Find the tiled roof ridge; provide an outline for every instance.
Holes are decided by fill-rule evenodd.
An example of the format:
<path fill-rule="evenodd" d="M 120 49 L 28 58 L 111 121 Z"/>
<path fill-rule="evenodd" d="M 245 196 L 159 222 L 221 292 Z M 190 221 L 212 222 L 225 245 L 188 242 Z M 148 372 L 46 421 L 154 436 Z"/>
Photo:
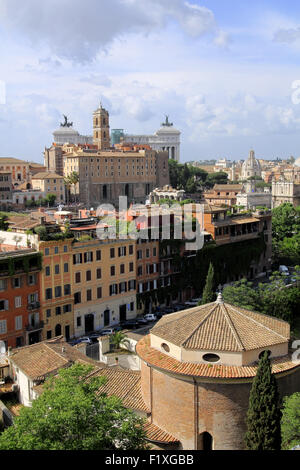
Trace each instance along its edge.
<path fill-rule="evenodd" d="M 52 346 L 46 343 L 45 346 L 47 348 L 53 352 L 67 363 L 73 362 L 72 359 L 68 358 L 64 356 L 64 353 L 60 353 L 54 349 L 50 347 Z M 62 347 L 64 347 L 63 345 Z"/>
<path fill-rule="evenodd" d="M 259 326 L 263 328 L 285 340 L 289 339 L 274 330 L 263 324 L 253 318 L 238 310 L 233 306 L 229 304 L 226 305 L 230 305 L 231 309 L 235 312 L 241 316 L 250 320 Z M 267 318 L 278 320 L 274 317 L 268 316 L 266 315 Z M 248 311 L 254 313 L 255 313 L 258 315 L 263 315 L 263 314 L 256 312 Z"/>
<path fill-rule="evenodd" d="M 174 322 L 175 322 L 179 319 L 180 319 L 184 318 L 193 313 L 192 310 L 193 310 L 197 307 L 192 307 L 192 308 L 178 312 L 173 312 L 176 314 L 182 313 L 182 315 L 180 316 L 176 316 L 176 318 L 171 319 L 169 320 L 169 319 L 172 315 L 173 314 L 167 315 L 167 318 L 165 317 L 162 318 L 168 320 L 170 321 L 166 321 L 163 324 L 159 325 L 160 320 L 152 329 L 153 331 L 157 326 L 158 328 L 164 325 L 169 325 Z M 202 305 L 197 308 L 203 308 L 210 304 L 205 304 L 207 305 Z M 214 303 L 215 302 L 211 303 L 214 304 Z"/>
<path fill-rule="evenodd" d="M 181 346 L 185 346 L 186 344 L 189 340 L 204 323 L 213 313 L 217 307 L 218 306 L 215 302 L 214 304 L 214 308 L 210 311 L 208 313 L 191 333 L 180 345 Z"/>
<path fill-rule="evenodd" d="M 221 309 L 222 309 L 224 316 L 227 321 L 228 324 L 239 347 L 244 351 L 246 350 L 246 349 L 235 327 L 231 319 L 226 306 L 224 303 L 220 303 L 222 304 L 219 304 Z"/>
<path fill-rule="evenodd" d="M 50 343 L 59 344 L 59 343 L 63 344 L 66 342 L 62 342 L 60 339 L 64 337 L 58 337 L 51 340 L 49 340 L 41 341 L 41 342 L 30 345 L 25 345 L 21 347 L 13 349 L 12 354 L 10 357 L 12 357 L 25 349 L 32 348 L 33 346 L 37 347 L 42 345 L 45 344 Z"/>

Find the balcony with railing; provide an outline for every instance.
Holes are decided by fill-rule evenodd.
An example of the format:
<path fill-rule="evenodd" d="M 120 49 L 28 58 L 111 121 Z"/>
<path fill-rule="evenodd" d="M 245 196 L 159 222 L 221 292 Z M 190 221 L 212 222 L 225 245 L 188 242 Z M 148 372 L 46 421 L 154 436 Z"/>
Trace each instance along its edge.
<path fill-rule="evenodd" d="M 42 330 L 44 326 L 44 322 L 42 321 L 37 321 L 27 325 L 26 326 L 25 328 L 27 332 L 32 332 Z"/>
<path fill-rule="evenodd" d="M 39 309 L 40 307 L 40 303 L 39 301 L 36 301 L 32 302 L 28 302 L 28 309 L 30 310 Z"/>

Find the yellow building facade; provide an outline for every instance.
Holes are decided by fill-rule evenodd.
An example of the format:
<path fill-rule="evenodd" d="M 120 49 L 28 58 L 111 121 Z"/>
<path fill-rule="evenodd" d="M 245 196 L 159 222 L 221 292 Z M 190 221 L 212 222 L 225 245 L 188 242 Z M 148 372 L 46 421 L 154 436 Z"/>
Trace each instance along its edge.
<path fill-rule="evenodd" d="M 64 179 L 62 176 L 55 173 L 45 172 L 41 172 L 33 176 L 31 181 L 32 183 L 32 189 L 43 191 L 46 197 L 47 194 L 55 194 L 57 203 L 61 203 L 65 202 L 65 188 Z"/>
<path fill-rule="evenodd" d="M 58 336 L 63 335 L 67 340 L 74 336 L 74 299 L 72 287 L 72 276 L 73 260 L 72 253 L 73 239 L 68 239 L 57 241 L 40 241 L 39 248 L 43 255 L 43 268 L 41 274 L 41 310 L 44 326 L 42 333 L 43 340 L 49 339 Z"/>
<path fill-rule="evenodd" d="M 104 240 L 94 239 L 87 241 L 73 243 L 72 252 L 72 291 L 74 295 L 74 335 L 77 337 L 95 330 L 117 324 L 122 321 L 136 317 L 136 240 Z"/>

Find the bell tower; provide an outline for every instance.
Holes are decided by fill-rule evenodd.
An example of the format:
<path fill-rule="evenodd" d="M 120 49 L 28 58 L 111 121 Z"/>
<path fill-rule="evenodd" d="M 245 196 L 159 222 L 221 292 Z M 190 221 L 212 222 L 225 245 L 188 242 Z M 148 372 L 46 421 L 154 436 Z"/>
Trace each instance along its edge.
<path fill-rule="evenodd" d="M 93 141 L 95 145 L 97 145 L 99 150 L 104 150 L 110 148 L 110 132 L 109 119 L 109 115 L 108 111 L 104 109 L 100 103 L 99 107 L 93 114 Z"/>

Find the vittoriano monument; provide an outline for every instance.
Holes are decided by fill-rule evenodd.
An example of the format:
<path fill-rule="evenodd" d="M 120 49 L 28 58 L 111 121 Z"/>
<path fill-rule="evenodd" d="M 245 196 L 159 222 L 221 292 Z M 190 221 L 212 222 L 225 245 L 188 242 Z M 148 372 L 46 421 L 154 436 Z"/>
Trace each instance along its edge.
<path fill-rule="evenodd" d="M 67 116 L 63 115 L 64 119 L 64 123 L 61 123 L 60 126 L 63 127 L 68 127 L 68 128 L 73 126 L 73 122 L 68 122 L 68 120 Z"/>
<path fill-rule="evenodd" d="M 166 118 L 165 122 L 160 125 L 169 127 L 173 126 L 173 123 L 170 123 L 169 120 L 169 116 L 167 115 L 164 117 Z"/>

